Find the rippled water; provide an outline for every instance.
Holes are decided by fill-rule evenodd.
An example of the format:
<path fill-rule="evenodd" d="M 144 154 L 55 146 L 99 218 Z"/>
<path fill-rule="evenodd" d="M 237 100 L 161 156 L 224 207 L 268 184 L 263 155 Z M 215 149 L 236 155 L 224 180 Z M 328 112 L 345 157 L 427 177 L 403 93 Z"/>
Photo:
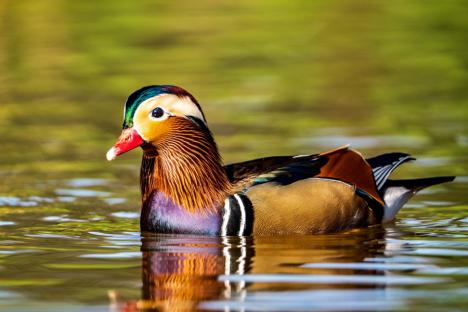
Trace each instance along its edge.
<path fill-rule="evenodd" d="M 0 1 L 0 311 L 124 311 L 147 310 L 168 311 L 462 311 L 468 309 L 468 165 L 468 77 L 467 4 L 463 1 L 418 2 L 332 1 L 244 1 L 230 2 L 136 1 L 92 2 L 57 0 Z M 409 152 L 419 160 L 398 170 L 398 177 L 457 175 L 455 182 L 421 191 L 402 211 L 394 224 L 332 235 L 238 238 L 161 235 L 139 232 L 139 152 L 132 152 L 109 164 L 103 156 L 119 134 L 122 105 L 127 95 L 139 86 L 157 83 L 172 83 L 186 87 L 200 100 L 226 163 L 269 155 L 313 153 L 349 143 L 367 156 L 389 151 Z"/>

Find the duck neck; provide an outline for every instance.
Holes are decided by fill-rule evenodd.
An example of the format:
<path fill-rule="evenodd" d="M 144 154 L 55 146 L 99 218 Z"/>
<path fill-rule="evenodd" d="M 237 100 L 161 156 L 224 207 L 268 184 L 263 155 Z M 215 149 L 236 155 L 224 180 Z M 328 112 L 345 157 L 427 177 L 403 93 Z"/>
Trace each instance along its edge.
<path fill-rule="evenodd" d="M 143 202 L 143 210 L 150 211 L 160 216 L 177 211 L 176 215 L 185 214 L 192 217 L 201 216 L 209 218 L 214 215 L 218 216 L 225 199 L 232 188 L 223 166 L 215 143 L 209 131 L 201 131 L 198 127 L 190 131 L 186 129 L 182 132 L 159 141 L 157 148 L 151 146 L 144 149 L 144 153 L 141 171 L 141 183 Z"/>

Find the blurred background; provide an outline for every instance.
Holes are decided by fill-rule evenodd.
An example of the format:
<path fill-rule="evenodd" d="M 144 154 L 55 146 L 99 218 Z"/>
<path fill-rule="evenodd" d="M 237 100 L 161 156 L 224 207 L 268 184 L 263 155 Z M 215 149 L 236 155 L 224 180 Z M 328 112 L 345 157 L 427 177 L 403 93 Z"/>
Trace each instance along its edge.
<path fill-rule="evenodd" d="M 293 1 L 211 1 L 132 1 L 0 0 L 0 233 L 4 254 L 0 254 L 0 286 L 14 291 L 0 297 L 10 304 L 19 288 L 35 300 L 58 296 L 43 285 L 72 288 L 77 301 L 107 301 L 105 294 L 80 288 L 66 276 L 68 266 L 56 262 L 58 251 L 75 265 L 75 270 L 89 270 L 89 263 L 84 264 L 76 256 L 89 252 L 91 240 L 96 254 L 106 242 L 100 240 L 104 233 L 138 233 L 139 201 L 138 175 L 141 153 L 134 151 L 111 163 L 105 162 L 105 154 L 120 133 L 123 106 L 127 96 L 136 89 L 149 84 L 172 84 L 184 87 L 200 101 L 226 163 L 275 154 L 297 154 L 316 153 L 348 143 L 367 156 L 394 151 L 411 152 L 419 161 L 399 169 L 399 177 L 442 175 L 458 175 L 458 181 L 435 193 L 424 193 L 402 215 L 402 224 L 414 225 L 411 231 L 441 232 L 445 239 L 457 239 L 467 231 L 466 206 L 468 130 L 468 2 L 463 0 L 437 1 L 375 1 L 371 0 Z M 30 268 L 30 250 L 43 256 L 36 259 L 48 270 L 40 274 Z M 109 275 L 102 274 L 100 287 L 114 287 Z M 126 249 L 139 250 L 139 238 L 132 238 Z M 125 291 L 137 297 L 139 290 L 130 285 Z M 73 237 L 82 239 L 74 246 Z M 461 247 L 466 256 L 467 246 Z"/>

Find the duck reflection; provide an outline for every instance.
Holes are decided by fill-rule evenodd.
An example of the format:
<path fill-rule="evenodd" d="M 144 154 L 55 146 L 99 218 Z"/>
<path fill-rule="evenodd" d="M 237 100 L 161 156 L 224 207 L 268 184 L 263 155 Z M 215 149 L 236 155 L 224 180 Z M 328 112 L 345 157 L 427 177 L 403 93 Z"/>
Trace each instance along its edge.
<path fill-rule="evenodd" d="M 126 305 L 121 311 L 201 311 L 200 302 L 217 301 L 221 310 L 230 311 L 223 303 L 243 301 L 248 291 L 273 290 L 290 290 L 359 287 L 363 285 L 340 284 L 336 285 L 277 282 L 279 283 L 263 282 L 246 283 L 241 276 L 245 274 L 265 274 L 273 276 L 280 274 L 315 274 L 338 275 L 362 274 L 383 275 L 382 271 L 338 269 L 330 268 L 312 270 L 301 265 L 306 263 L 361 262 L 365 259 L 383 255 L 385 248 L 384 238 L 385 229 L 379 228 L 358 230 L 347 233 L 334 235 L 273 237 L 214 237 L 175 235 L 145 235 L 142 239 L 142 279 L 143 283 L 142 299 Z"/>
<path fill-rule="evenodd" d="M 142 272 L 143 290 L 142 299 L 135 303 L 136 310 L 160 311 L 188 311 L 197 310 L 197 306 L 200 301 L 222 298 L 230 298 L 243 292 L 245 287 L 244 283 L 219 282 L 218 276 L 223 275 L 237 274 L 241 275 L 250 270 L 253 256 L 253 245 L 250 238 L 204 237 L 168 235 L 145 235 L 142 240 Z M 130 306 L 127 305 L 126 310 L 131 312 Z"/>

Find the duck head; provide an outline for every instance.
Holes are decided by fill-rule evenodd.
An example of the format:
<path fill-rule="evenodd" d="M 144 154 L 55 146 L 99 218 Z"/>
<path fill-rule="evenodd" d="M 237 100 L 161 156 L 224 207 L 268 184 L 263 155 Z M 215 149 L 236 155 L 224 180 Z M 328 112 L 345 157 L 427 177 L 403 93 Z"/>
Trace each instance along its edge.
<path fill-rule="evenodd" d="M 154 86 L 146 86 L 132 93 L 128 98 L 125 104 L 124 111 L 123 131 L 119 138 L 113 147 L 107 152 L 106 157 L 110 161 L 122 154 L 140 146 L 149 149 L 153 146 L 156 150 L 159 144 L 173 135 L 181 128 L 183 124 L 192 123 L 204 124 L 206 127 L 206 120 L 200 106 L 194 97 L 185 90 L 179 87 L 167 85 L 159 85 Z"/>
<path fill-rule="evenodd" d="M 166 85 L 143 87 L 130 95 L 125 103 L 124 114 L 123 131 L 116 143 L 107 153 L 107 159 L 111 160 L 124 153 L 140 146 L 144 152 L 140 179 L 144 206 L 153 205 L 148 203 L 155 191 L 162 194 L 178 206 L 192 212 L 203 211 L 213 211 L 223 202 L 230 185 L 214 140 L 210 131 L 207 126 L 204 114 L 195 98 L 182 88 Z"/>

